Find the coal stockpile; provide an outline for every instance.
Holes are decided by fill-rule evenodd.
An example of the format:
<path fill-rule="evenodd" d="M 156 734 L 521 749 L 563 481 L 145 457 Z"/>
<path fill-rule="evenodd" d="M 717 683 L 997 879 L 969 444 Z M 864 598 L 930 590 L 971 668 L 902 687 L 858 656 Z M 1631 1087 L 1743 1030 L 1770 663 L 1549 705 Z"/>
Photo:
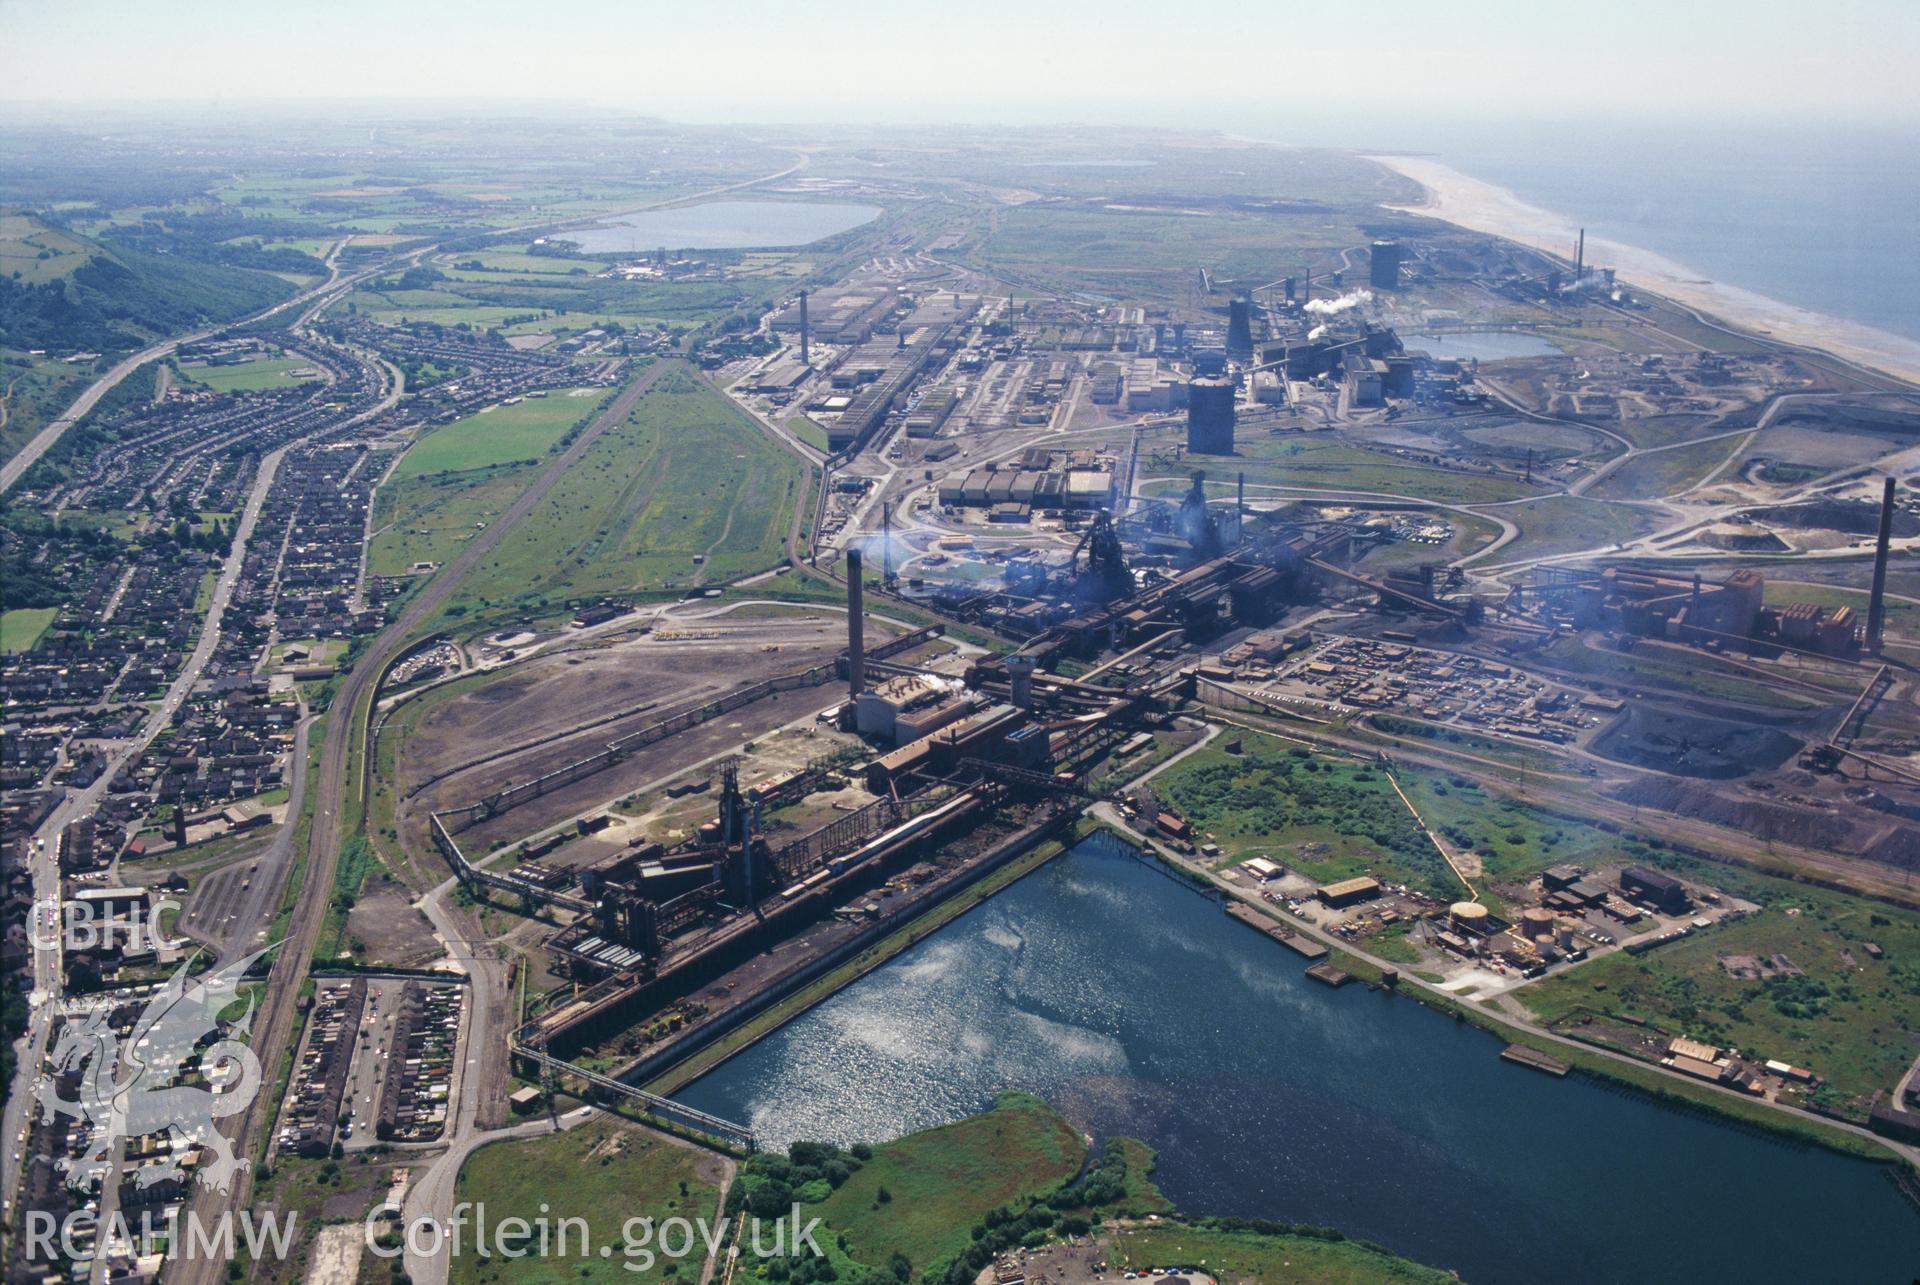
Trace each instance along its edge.
<path fill-rule="evenodd" d="M 1736 516 L 1739 522 L 1805 529 L 1824 529 L 1865 536 L 1875 534 L 1878 530 L 1879 504 L 1866 500 L 1824 500 L 1802 504 L 1765 506 L 1744 510 Z M 1896 510 L 1892 535 L 1903 537 L 1920 534 L 1920 519 L 1903 510 Z"/>
<path fill-rule="evenodd" d="M 1780 767 L 1801 748 L 1801 740 L 1777 728 L 1757 726 L 1678 711 L 1636 706 L 1594 743 L 1597 753 L 1624 763 L 1690 777 L 1729 779 Z"/>

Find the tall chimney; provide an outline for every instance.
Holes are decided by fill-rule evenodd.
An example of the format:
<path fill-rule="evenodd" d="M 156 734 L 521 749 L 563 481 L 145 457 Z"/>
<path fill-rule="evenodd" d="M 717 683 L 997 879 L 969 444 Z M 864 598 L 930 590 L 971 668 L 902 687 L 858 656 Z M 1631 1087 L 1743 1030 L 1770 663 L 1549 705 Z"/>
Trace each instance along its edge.
<path fill-rule="evenodd" d="M 1578 236 L 1576 254 L 1575 273 L 1574 280 L 1577 285 L 1584 277 L 1584 228 L 1580 228 Z"/>
<path fill-rule="evenodd" d="M 1036 665 L 1035 659 L 1031 655 L 1016 654 L 1008 657 L 1006 664 L 1009 677 L 1010 703 L 1018 708 L 1030 710 L 1033 706 L 1033 678 Z"/>
<path fill-rule="evenodd" d="M 808 310 L 808 293 L 803 289 L 799 295 L 799 327 L 801 352 L 800 357 L 803 365 L 810 366 L 810 340 Z"/>
<path fill-rule="evenodd" d="M 1897 483 L 1893 475 L 1885 478 L 1866 634 L 1867 648 L 1876 655 L 1881 651 L 1885 609 L 1885 584 L 1889 558 Z"/>
<path fill-rule="evenodd" d="M 864 648 L 863 635 L 864 616 L 862 555 L 859 549 L 853 548 L 847 554 L 848 602 L 848 691 L 850 700 L 857 700 L 863 689 Z"/>

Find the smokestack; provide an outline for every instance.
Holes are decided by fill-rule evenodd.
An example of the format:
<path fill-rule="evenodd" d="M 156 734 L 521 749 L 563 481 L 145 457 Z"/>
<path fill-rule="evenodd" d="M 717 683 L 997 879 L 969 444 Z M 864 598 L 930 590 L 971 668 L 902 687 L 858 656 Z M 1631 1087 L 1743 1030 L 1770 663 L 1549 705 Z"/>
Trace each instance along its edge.
<path fill-rule="evenodd" d="M 1016 654 L 1008 657 L 1006 664 L 1009 676 L 1010 692 L 1010 703 L 1019 709 L 1031 709 L 1033 704 L 1032 685 L 1036 662 L 1032 656 Z"/>
<path fill-rule="evenodd" d="M 1881 651 L 1885 609 L 1885 584 L 1889 558 L 1897 483 L 1893 475 L 1885 478 L 1871 591 L 1866 638 L 1868 650 L 1876 655 Z"/>
<path fill-rule="evenodd" d="M 810 340 L 807 291 L 801 290 L 799 297 L 799 327 L 802 364 L 810 366 Z"/>
<path fill-rule="evenodd" d="M 864 647 L 863 636 L 864 617 L 862 555 L 859 549 L 851 548 L 847 554 L 848 598 L 848 646 L 849 700 L 856 700 L 863 690 Z"/>
<path fill-rule="evenodd" d="M 1584 228 L 1580 228 L 1578 236 L 1576 253 L 1575 274 L 1574 279 L 1576 285 L 1584 278 Z"/>

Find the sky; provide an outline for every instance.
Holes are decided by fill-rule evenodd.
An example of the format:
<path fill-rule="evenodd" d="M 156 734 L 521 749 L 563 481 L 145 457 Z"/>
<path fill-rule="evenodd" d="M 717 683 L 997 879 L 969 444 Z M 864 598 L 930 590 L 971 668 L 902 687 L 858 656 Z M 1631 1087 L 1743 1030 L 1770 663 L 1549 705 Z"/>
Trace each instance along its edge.
<path fill-rule="evenodd" d="M 1451 116 L 1663 114 L 1791 120 L 1920 122 L 1920 0 L 1371 0 L 1351 7 L 1304 0 L 1201 5 L 1135 0 L 843 0 L 540 0 L 0 0 L 0 103 L 42 99 L 74 104 L 156 100 L 209 106 L 259 99 L 437 98 L 580 101 L 687 121 L 1122 123 L 1229 126 L 1236 120 L 1418 111 Z"/>

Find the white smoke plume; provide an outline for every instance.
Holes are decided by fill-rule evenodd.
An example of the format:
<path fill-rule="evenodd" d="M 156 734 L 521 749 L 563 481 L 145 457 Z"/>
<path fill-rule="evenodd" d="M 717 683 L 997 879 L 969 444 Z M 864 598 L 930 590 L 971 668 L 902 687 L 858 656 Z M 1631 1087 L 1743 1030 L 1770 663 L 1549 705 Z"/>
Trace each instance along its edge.
<path fill-rule="evenodd" d="M 1315 341 L 1325 336 L 1328 332 L 1328 327 L 1323 324 L 1313 328 L 1308 332 L 1307 339 L 1310 342 Z"/>
<path fill-rule="evenodd" d="M 1372 301 L 1375 296 L 1368 290 L 1354 290 L 1333 299 L 1316 298 L 1309 301 L 1304 305 L 1304 311 L 1311 314 L 1330 316 Z"/>

